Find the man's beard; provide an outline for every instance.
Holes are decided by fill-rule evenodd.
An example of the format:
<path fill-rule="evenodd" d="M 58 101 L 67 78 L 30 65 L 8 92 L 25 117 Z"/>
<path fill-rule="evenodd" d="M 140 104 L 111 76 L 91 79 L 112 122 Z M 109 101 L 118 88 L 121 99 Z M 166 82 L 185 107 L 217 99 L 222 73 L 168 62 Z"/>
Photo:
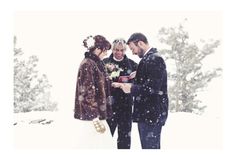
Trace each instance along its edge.
<path fill-rule="evenodd" d="M 139 50 L 140 50 L 138 54 L 139 58 L 143 58 L 143 57 L 145 53 L 145 51 L 144 50 L 140 48 Z"/>

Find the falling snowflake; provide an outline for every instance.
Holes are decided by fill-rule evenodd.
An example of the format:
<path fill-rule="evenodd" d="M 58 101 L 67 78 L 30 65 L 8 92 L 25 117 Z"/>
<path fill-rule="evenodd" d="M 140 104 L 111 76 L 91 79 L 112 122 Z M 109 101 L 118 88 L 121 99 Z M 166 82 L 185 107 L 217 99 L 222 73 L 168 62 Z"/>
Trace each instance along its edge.
<path fill-rule="evenodd" d="M 105 111 L 106 109 L 106 105 L 102 105 L 99 107 L 101 111 Z"/>
<path fill-rule="evenodd" d="M 85 91 L 85 87 L 84 86 L 80 86 L 79 90 L 82 92 L 80 93 L 84 93 Z"/>
<path fill-rule="evenodd" d="M 132 70 L 128 69 L 127 72 L 128 74 L 132 73 Z"/>
<path fill-rule="evenodd" d="M 139 97 L 138 95 L 135 99 L 136 101 L 140 101 L 141 99 L 140 95 Z"/>
<path fill-rule="evenodd" d="M 152 132 L 148 132 L 147 136 L 148 138 L 153 137 L 154 137 L 154 133 Z"/>
<path fill-rule="evenodd" d="M 81 94 L 78 99 L 79 101 L 83 101 L 84 99 L 84 98 Z"/>
<path fill-rule="evenodd" d="M 162 112 L 162 115 L 166 115 L 167 113 L 166 112 Z"/>
<path fill-rule="evenodd" d="M 131 137 L 131 132 L 132 131 L 128 132 L 128 136 Z"/>

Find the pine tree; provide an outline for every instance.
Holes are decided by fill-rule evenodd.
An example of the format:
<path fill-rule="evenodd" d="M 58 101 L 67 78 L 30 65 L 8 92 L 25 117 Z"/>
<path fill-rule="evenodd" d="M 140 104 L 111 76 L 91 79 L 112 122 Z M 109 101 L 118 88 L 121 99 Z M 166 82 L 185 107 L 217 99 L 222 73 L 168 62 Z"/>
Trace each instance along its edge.
<path fill-rule="evenodd" d="M 212 71 L 202 72 L 202 60 L 211 54 L 215 52 L 215 50 L 220 44 L 220 40 L 212 40 L 208 43 L 202 40 L 203 47 L 199 48 L 195 43 L 189 43 L 189 34 L 183 28 L 182 23 L 176 28 L 172 27 L 168 28 L 162 28 L 159 32 L 160 42 L 168 46 L 166 49 L 162 49 L 158 52 L 167 60 L 165 61 L 173 62 L 175 67 L 176 72 L 168 72 L 168 79 L 173 85 L 169 86 L 170 108 L 171 111 L 180 112 L 191 112 L 200 114 L 203 113 L 206 106 L 200 106 L 201 101 L 197 97 L 198 92 L 203 90 L 212 79 L 220 76 L 222 69 L 220 68 L 213 69 Z"/>
<path fill-rule="evenodd" d="M 44 74 L 40 77 L 36 68 L 38 60 L 37 56 L 30 56 L 28 60 L 24 60 L 22 57 L 23 53 L 21 49 L 22 48 L 16 48 L 16 37 L 14 37 L 14 112 L 28 112 L 34 110 L 55 110 L 56 108 L 57 103 L 53 102 L 50 101 L 50 90 L 51 86 L 48 81 L 47 76 Z M 47 98 L 44 97 L 47 96 Z"/>

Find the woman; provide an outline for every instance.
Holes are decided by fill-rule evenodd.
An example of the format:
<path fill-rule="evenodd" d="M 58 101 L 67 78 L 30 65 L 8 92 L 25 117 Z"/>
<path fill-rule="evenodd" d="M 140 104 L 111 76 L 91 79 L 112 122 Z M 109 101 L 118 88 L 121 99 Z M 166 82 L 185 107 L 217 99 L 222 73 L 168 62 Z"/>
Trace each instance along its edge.
<path fill-rule="evenodd" d="M 83 42 L 84 47 L 86 47 L 88 51 L 85 53 L 85 57 L 82 61 L 79 68 L 77 79 L 75 101 L 74 118 L 81 120 L 80 126 L 81 130 L 87 132 L 87 135 L 84 133 L 81 134 L 79 138 L 82 146 L 79 147 L 85 147 L 89 148 L 93 147 L 93 146 L 97 148 L 102 141 L 100 140 L 104 140 L 105 135 L 109 135 L 109 132 L 105 130 L 107 125 L 104 120 L 110 118 L 112 114 L 111 102 L 110 89 L 111 82 L 106 72 L 104 64 L 102 60 L 107 54 L 107 50 L 111 49 L 111 45 L 106 39 L 106 38 L 100 35 L 93 36 L 95 37 L 90 36 L 86 38 Z M 97 138 L 97 140 L 93 140 L 86 138 L 89 137 Z"/>

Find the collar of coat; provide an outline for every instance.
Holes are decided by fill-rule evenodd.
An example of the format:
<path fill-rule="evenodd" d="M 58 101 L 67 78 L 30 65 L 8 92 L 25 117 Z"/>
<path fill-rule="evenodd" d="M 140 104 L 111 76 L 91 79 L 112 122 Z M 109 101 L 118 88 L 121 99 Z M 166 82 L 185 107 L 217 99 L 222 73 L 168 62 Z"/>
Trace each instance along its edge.
<path fill-rule="evenodd" d="M 127 61 L 127 59 L 128 59 L 126 55 L 125 54 L 123 60 L 119 61 L 120 62 Z M 110 60 L 113 60 L 117 62 L 117 61 L 113 59 L 113 52 L 109 57 Z"/>
<path fill-rule="evenodd" d="M 149 53 L 146 53 L 142 59 L 146 59 L 149 55 L 157 53 L 157 49 L 156 48 L 152 48 L 147 52 Z"/>
<path fill-rule="evenodd" d="M 98 66 L 99 70 L 105 73 L 106 71 L 105 70 L 105 66 L 103 62 L 104 61 L 101 61 L 99 57 L 93 53 L 89 52 L 85 52 L 85 58 L 88 58 L 94 61 Z"/>

